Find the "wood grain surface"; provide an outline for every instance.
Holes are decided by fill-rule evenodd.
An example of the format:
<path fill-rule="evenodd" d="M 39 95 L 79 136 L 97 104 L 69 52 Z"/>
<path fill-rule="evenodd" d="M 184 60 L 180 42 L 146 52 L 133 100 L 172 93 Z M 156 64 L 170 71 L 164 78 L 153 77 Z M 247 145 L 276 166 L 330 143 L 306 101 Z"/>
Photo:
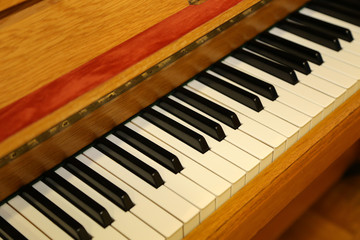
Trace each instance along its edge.
<path fill-rule="evenodd" d="M 2 190 L 1 197 L 5 197 L 16 189 L 37 177 L 46 170 L 54 166 L 64 159 L 90 143 L 97 137 L 102 135 L 118 124 L 122 122 L 187 80 L 239 46 L 245 41 L 255 36 L 258 32 L 251 24 L 241 21 L 237 32 L 229 29 L 196 49 L 158 73 L 141 83 L 83 119 L 78 123 L 68 127 L 47 141 L 39 145 L 29 152 L 18 158 L 0 169 L 0 183 Z M 242 3 L 210 21 L 169 45 L 140 62 L 129 68 L 117 76 L 52 113 L 0 143 L 0 153 L 5 154 L 21 144 L 27 142 L 43 131 L 52 127 L 54 123 L 58 123 L 67 118 L 69 114 L 79 111 L 85 106 L 119 86 L 127 79 L 134 77 L 149 68 L 155 62 L 191 43 L 195 39 L 202 36 L 217 26 L 236 15 L 244 9 L 248 8 L 248 4 Z M 43 159 L 43 163 L 37 162 L 39 157 Z M 31 165 L 32 171 L 27 171 Z M 240 39 L 238 33 L 242 33 Z M 273 23 L 269 22 L 267 26 Z M 266 27 L 266 23 L 262 27 Z"/>
<path fill-rule="evenodd" d="M 293 228 L 291 225 L 295 223 L 309 209 L 317 201 L 325 198 L 326 191 L 331 191 L 334 185 L 338 185 L 338 183 L 344 175 L 345 172 L 353 165 L 355 160 L 360 160 L 360 139 L 355 144 L 348 149 L 332 164 L 322 173 L 301 193 L 284 208 L 263 228 L 257 233 L 253 240 L 272 239 L 279 239 L 280 236 L 282 240 L 289 239 L 306 239 L 307 236 L 310 239 L 317 239 L 317 235 L 309 233 L 318 227 L 315 222 L 310 223 L 303 227 L 301 231 L 304 232 L 299 234 L 300 227 L 295 230 L 297 231 L 288 230 L 289 234 L 284 232 L 289 228 Z M 337 235 L 332 236 L 331 231 L 338 229 L 335 225 L 335 229 L 331 229 L 330 231 L 323 229 L 318 232 L 328 232 L 326 237 L 320 239 L 343 239 Z M 360 223 L 360 215 L 358 215 L 357 223 Z M 334 207 L 340 205 L 334 203 Z M 312 218 L 313 214 L 309 214 L 310 218 Z M 343 202 L 347 202 L 345 198 Z M 360 201 L 359 203 L 359 211 L 360 209 Z M 328 209 L 331 208 L 328 204 Z"/>
<path fill-rule="evenodd" d="M 4 198 L 57 164 L 112 128 L 176 87 L 191 77 L 273 24 L 304 3 L 306 0 L 287 1 L 283 0 L 274 0 L 263 8 L 188 54 L 162 71 L 152 76 L 71 126 L 67 127 L 56 135 L 0 169 L 0 199 Z M 349 147 L 360 139 L 360 91 L 337 109 L 248 184 L 190 234 L 186 239 L 250 239 L 259 232 L 321 174 L 327 170 Z M 124 70 L 117 75 L 72 101 L 12 135 L 0 143 L 0 156 L 27 142 L 45 130 L 103 96 L 167 57 L 248 8 L 257 1 L 244 0 L 230 9 L 217 16 L 152 54 Z M 77 57 L 75 49 L 69 49 L 69 57 L 66 51 L 57 53 L 62 56 L 54 56 L 57 62 L 62 57 L 65 66 L 53 66 L 49 62 L 49 68 L 41 69 L 35 66 L 40 78 L 42 71 L 52 77 L 47 83 L 35 85 L 30 92 L 40 88 L 60 76 L 88 61 L 104 51 L 111 49 L 114 38 L 104 39 L 108 44 L 100 44 L 99 51 L 90 58 L 84 55 Z M 1 26 L 16 40 L 16 34 L 12 35 L 8 30 L 15 29 L 18 24 L 26 24 L 26 20 L 36 18 L 37 14 L 28 15 L 24 20 Z M 76 45 L 80 55 L 87 52 L 91 55 L 92 51 L 84 46 L 86 41 L 75 34 L 82 44 Z M 71 0 L 52 4 L 57 7 L 60 15 L 72 7 L 63 4 Z M 46 45 L 46 40 L 38 40 L 46 46 L 40 45 L 40 49 L 48 49 L 50 54 L 54 49 Z M 8 104 L 12 103 L 25 95 L 18 93 Z M 48 13 L 52 7 L 39 9 L 39 14 Z M 62 39 L 54 39 L 65 44 L 75 39 Z M 33 61 L 20 58 L 20 62 L 29 63 Z M 83 15 L 82 10 L 78 10 L 80 20 Z M 97 43 L 102 42 L 92 35 Z M 181 9 L 185 9 L 184 5 L 177 5 Z M 28 74 L 20 71 L 19 75 Z M 75 16 L 77 10 L 72 9 Z"/>
<path fill-rule="evenodd" d="M 103 1 L 95 0 L 89 1 L 63 0 L 57 2 L 50 7 L 38 12 L 15 24 L 2 28 L 0 32 L 0 53 L 1 63 L 0 76 L 7 81 L 0 81 L 0 108 L 4 107 L 76 68 L 123 42 L 142 32 L 188 6 L 187 1 L 157 1 L 150 4 L 145 4 L 141 1 L 136 1 L 129 5 L 127 1 Z"/>
<path fill-rule="evenodd" d="M 360 181 L 359 162 L 349 167 L 347 173 L 335 184 L 294 223 L 279 239 L 282 240 L 322 240 L 320 239 L 336 240 L 340 239 L 345 240 L 357 240 L 360 236 Z M 357 159 L 360 160 L 360 141 L 357 150 L 358 150 Z M 354 168 L 357 168 L 356 173 L 351 173 Z"/>
<path fill-rule="evenodd" d="M 43 84 L 42 80 L 35 81 L 30 80 L 28 85 L 22 81 L 22 86 L 35 90 L 16 101 L 0 109 L 0 142 L 19 130 L 36 121 L 78 97 L 100 85 L 124 70 L 138 62 L 191 31 L 223 12 L 238 1 L 225 1 L 220 4 L 213 1 L 208 4 L 201 5 L 201 9 L 194 7 L 189 7 L 171 16 L 149 28 L 137 35 L 95 58 L 78 68 L 36 89 L 35 86 L 39 85 L 39 81 Z M 14 92 L 10 89 L 4 89 L 5 91 Z M 200 14 L 205 11 L 207 14 Z M 188 19 L 185 23 L 183 19 Z M 7 71 L 13 71 L 9 68 Z"/>
<path fill-rule="evenodd" d="M 105 71 L 96 71 L 99 69 L 104 70 L 101 58 L 93 60 L 101 64 L 91 71 L 96 84 L 104 80 L 104 76 L 111 78 L 96 87 L 75 99 L 68 98 L 68 93 L 74 92 L 73 86 L 64 86 L 57 82 L 53 83 L 56 86 L 49 91 L 39 95 L 31 96 L 25 99 L 35 100 L 35 102 L 23 102 L 29 108 L 13 108 L 8 106 L 3 109 L 8 117 L 2 114 L 0 116 L 5 124 L 10 125 L 9 129 L 14 128 L 21 129 L 24 125 L 23 121 L 31 125 L 11 135 L 7 127 L 3 128 L 4 132 L 8 132 L 7 136 L 12 135 L 0 143 L 0 156 L 3 156 L 18 147 L 30 141 L 35 137 L 65 119 L 69 116 L 81 110 L 85 107 L 128 81 L 169 56 L 173 53 L 181 49 L 207 33 L 215 27 L 226 21 L 254 4 L 253 0 L 244 0 L 230 9 L 215 17 L 177 39 L 165 46 L 163 42 L 155 40 L 154 47 L 163 46 L 160 50 L 153 53 L 139 62 L 129 67 L 117 75 L 118 72 L 114 72 L 111 67 L 118 64 L 118 62 L 114 63 Z M 87 79 L 80 75 L 85 71 L 85 75 L 88 76 L 85 68 L 82 68 L 78 71 L 74 70 L 76 74 L 69 78 L 70 82 L 75 82 L 79 80 L 77 77 L 86 82 L 82 85 L 76 85 L 84 92 L 95 85 L 87 82 Z M 38 78 L 31 79 L 31 81 L 20 81 L 21 77 L 15 85 L 19 85 L 18 88 L 26 88 L 23 92 L 29 90 L 30 86 L 34 87 L 33 80 L 37 81 Z M 74 48 L 73 53 L 77 57 L 86 53 L 91 47 L 86 48 Z M 209 1 L 203 4 L 189 7 L 197 12 L 198 7 L 207 6 L 208 2 L 214 4 L 219 0 Z M 49 68 L 44 68 L 45 74 L 49 79 L 53 78 L 54 71 L 50 71 Z M 8 88 L 9 94 L 1 95 L 5 102 L 12 98 L 12 91 Z M 37 112 L 47 115 L 34 123 L 34 118 L 39 118 Z M 74 58 L 69 61 L 62 59 L 65 65 L 68 63 L 74 67 Z M 66 105 L 61 108 L 55 109 L 54 107 L 59 101 Z M 61 51 L 57 57 L 63 57 L 69 52 Z M 131 56 L 124 60 L 135 61 L 137 56 Z M 34 103 L 44 104 L 44 108 L 35 107 Z M 110 54 L 108 60 L 116 58 Z M 62 91 L 56 91 L 60 84 Z M 40 91 L 38 87 L 31 91 Z M 47 53 L 49 58 L 53 58 L 51 54 Z M 10 75 L 17 75 L 11 71 Z M 54 63 L 54 66 L 63 64 Z M 45 86 L 39 83 L 40 88 Z M 112 74 L 116 76 L 111 79 Z M 220 3 L 220 7 L 225 5 Z M 102 40 L 106 43 L 106 38 Z M 56 63 L 60 60 L 56 58 Z M 233 4 L 235 1 L 229 1 Z M 42 60 L 46 62 L 47 58 Z M 49 108 L 53 112 L 49 112 Z M 46 100 L 49 96 L 49 101 Z M 152 53 L 148 51 L 147 54 Z M 14 120 L 9 121 L 10 118 Z"/>
<path fill-rule="evenodd" d="M 0 0 L 0 11 L 2 11 L 9 8 L 14 6 L 18 4 L 27 1 L 25 0 Z"/>

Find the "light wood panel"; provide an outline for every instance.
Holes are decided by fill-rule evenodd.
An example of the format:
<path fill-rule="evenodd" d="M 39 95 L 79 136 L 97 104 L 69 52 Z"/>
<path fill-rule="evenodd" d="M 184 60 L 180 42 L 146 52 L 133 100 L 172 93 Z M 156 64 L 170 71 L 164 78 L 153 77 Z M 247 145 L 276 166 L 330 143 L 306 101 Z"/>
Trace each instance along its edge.
<path fill-rule="evenodd" d="M 167 93 L 216 61 L 244 42 L 257 34 L 256 28 L 246 22 L 259 15 L 253 15 L 239 24 L 236 31 L 229 30 L 202 45 L 165 69 L 156 74 L 91 114 L 78 123 L 66 129 L 24 155 L 8 164 L 0 169 L 0 185 L 1 189 L 0 198 L 5 197 L 12 192 L 37 177 L 43 172 L 77 151 L 118 124 L 135 114 L 144 107 L 152 103 L 157 99 Z M 221 15 L 210 21 L 216 21 L 203 28 L 197 29 L 195 37 L 188 35 L 171 45 L 140 62 L 94 90 L 87 93 L 74 101 L 0 143 L 0 153 L 5 153 L 25 142 L 43 131 L 50 128 L 53 124 L 59 122 L 68 117 L 69 114 L 80 110 L 90 102 L 95 101 L 102 95 L 115 88 L 127 79 L 133 77 L 151 67 L 154 62 L 165 57 L 168 53 L 182 48 L 193 39 L 210 31 L 215 24 L 219 25 L 248 7 L 249 2 L 244 1 L 243 3 Z M 269 21 L 263 28 L 269 26 L 274 23 Z M 247 34 L 238 34 L 247 32 Z"/>
<path fill-rule="evenodd" d="M 92 102 L 94 102 L 114 89 L 126 83 L 130 79 L 140 74 L 157 63 L 161 61 L 173 53 L 183 48 L 196 39 L 201 37 L 220 24 L 226 21 L 250 7 L 257 1 L 249 0 L 244 0 L 239 4 L 209 21 L 188 34 L 177 40 L 143 60 L 125 70 L 115 77 L 94 89 L 81 96 L 75 100 L 69 103 L 62 108 L 50 114 L 37 122 L 18 132 L 0 143 L 0 156 L 3 156 L 18 147 L 28 142 L 41 133 L 49 129 L 69 116 L 81 110 Z M 176 76 L 186 76 L 182 78 L 182 83 L 190 77 L 186 74 L 184 75 L 181 69 Z M 216 59 L 204 51 L 201 53 L 213 61 Z M 161 88 L 156 90 L 159 96 L 165 94 L 165 93 Z M 198 67 L 194 61 L 194 68 L 196 68 L 198 72 L 201 67 Z M 239 47 L 241 42 L 235 44 Z M 223 56 L 216 55 L 218 59 Z M 197 8 L 202 5 L 197 6 L 191 6 Z M 31 107 L 29 110 L 29 114 L 31 114 Z M 172 81 L 170 78 L 168 81 Z"/>
<path fill-rule="evenodd" d="M 262 228 L 301 192 L 339 156 L 359 138 L 360 110 L 360 93 L 358 93 L 342 106 L 295 145 L 284 155 L 264 171 L 220 209 L 188 236 L 188 239 L 222 238 L 235 239 L 247 239 L 252 237 Z M 0 199 L 2 199 L 56 164 L 124 120 L 163 95 L 235 48 L 286 15 L 289 10 L 293 10 L 305 1 L 291 1 L 275 0 L 260 11 L 262 15 L 257 13 L 237 25 L 232 29 L 221 34 L 216 38 L 186 56 L 163 71 L 144 81 L 116 99 L 55 136 L 26 154 L 0 169 Z M 230 10 L 194 31 L 194 36 L 190 34 L 168 46 L 141 62 L 129 68 L 118 76 L 41 120 L 0 144 L 0 151 L 4 151 L 27 141 L 49 127 L 54 123 L 61 121 L 90 102 L 96 100 L 105 93 L 118 86 L 152 66 L 173 52 L 207 32 L 224 19 L 229 19 L 247 6 L 252 1 L 244 1 L 236 6 L 237 10 Z"/>
<path fill-rule="evenodd" d="M 1 79 L 7 79 L 0 82 L 0 108 L 8 105 L 18 99 L 59 77 L 119 44 L 127 40 L 188 6 L 187 0 L 179 1 L 173 0 L 152 2 L 148 4 L 143 1 L 132 1 L 130 5 L 128 1 L 106 1 L 94 0 L 90 1 L 62 0 L 14 24 L 2 28 L 0 32 L 0 54 L 1 64 L 0 73 Z"/>
<path fill-rule="evenodd" d="M 15 5 L 26 1 L 27 0 L 1 0 L 0 3 L 0 11 L 2 11 Z"/>

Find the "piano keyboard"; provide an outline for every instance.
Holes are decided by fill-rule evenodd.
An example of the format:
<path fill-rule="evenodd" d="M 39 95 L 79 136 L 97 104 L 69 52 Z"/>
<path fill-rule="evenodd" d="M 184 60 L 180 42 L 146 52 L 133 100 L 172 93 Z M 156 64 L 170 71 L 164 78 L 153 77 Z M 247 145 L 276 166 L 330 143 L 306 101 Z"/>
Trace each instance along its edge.
<path fill-rule="evenodd" d="M 20 190 L 0 206 L 0 239 L 181 239 L 291 146 L 338 106 L 360 88 L 360 40 L 359 6 L 356 2 L 344 1 L 340 7 L 333 1 L 314 0 L 297 12 L 290 15 L 267 31 L 262 33 L 226 57 L 169 94 L 93 143 L 79 154 L 66 160 L 54 170 L 49 171 L 36 181 Z"/>

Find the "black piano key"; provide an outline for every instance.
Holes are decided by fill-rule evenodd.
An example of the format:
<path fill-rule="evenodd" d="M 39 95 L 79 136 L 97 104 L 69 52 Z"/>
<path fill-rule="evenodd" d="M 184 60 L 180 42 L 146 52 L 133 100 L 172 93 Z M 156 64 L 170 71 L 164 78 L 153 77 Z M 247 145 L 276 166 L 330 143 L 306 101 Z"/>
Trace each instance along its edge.
<path fill-rule="evenodd" d="M 294 85 L 299 82 L 298 81 L 297 77 L 294 71 L 294 70 L 289 67 L 275 62 L 264 58 L 252 53 L 242 49 L 236 49 L 231 55 L 236 58 L 249 64 L 266 72 L 287 82 L 293 85 Z"/>
<path fill-rule="evenodd" d="M 289 19 L 298 23 L 303 24 L 309 27 L 325 33 L 337 38 L 343 39 L 344 40 L 350 42 L 354 39 L 353 38 L 351 31 L 349 29 L 345 28 L 326 22 L 308 16 L 297 12 L 290 15 L 288 18 Z"/>
<path fill-rule="evenodd" d="M 121 139 L 138 150 L 164 167 L 176 174 L 182 171 L 183 167 L 177 156 L 176 156 L 165 149 L 156 144 L 134 131 L 123 125 L 119 125 L 121 126 L 116 127 L 112 133 L 117 137 Z"/>
<path fill-rule="evenodd" d="M 277 48 L 272 47 L 266 44 L 254 40 L 249 42 L 244 47 L 249 49 L 273 60 L 288 66 L 306 75 L 311 73 L 311 70 L 308 63 L 305 59 L 284 51 Z"/>
<path fill-rule="evenodd" d="M 337 11 L 347 11 L 355 15 L 360 16 L 360 5 L 358 1 L 358 5 L 354 4 L 355 2 L 356 1 L 352 1 L 348 2 L 343 0 L 342 1 L 322 0 L 312 0 L 315 2 L 322 4 L 326 6 L 331 7 L 334 9 L 337 9 Z M 349 3 L 353 3 L 351 4 L 349 6 Z"/>
<path fill-rule="evenodd" d="M 192 125 L 196 128 L 206 133 L 210 136 L 214 138 L 219 141 L 223 140 L 225 138 L 225 134 L 222 128 L 219 124 L 192 110 L 173 100 L 169 98 L 164 98 L 159 101 L 158 105 L 164 109 L 178 117 L 188 123 Z"/>
<path fill-rule="evenodd" d="M 95 148 L 115 161 L 119 164 L 133 173 L 151 185 L 157 188 L 164 184 L 164 182 L 157 170 L 148 165 L 126 151 L 121 148 L 117 145 L 105 138 L 97 140 L 93 147 Z"/>
<path fill-rule="evenodd" d="M 318 65 L 322 65 L 323 61 L 321 54 L 317 51 L 307 47 L 280 37 L 279 37 L 268 32 L 265 32 L 256 37 L 260 40 L 267 43 L 279 48 L 285 51 L 293 54 L 303 58 Z"/>
<path fill-rule="evenodd" d="M 344 5 L 345 5 L 349 8 L 358 9 L 360 9 L 360 1 L 356 0 L 331 0 L 331 2 L 335 2 L 339 3 L 339 2 Z"/>
<path fill-rule="evenodd" d="M 341 47 L 339 42 L 337 38 L 308 27 L 304 25 L 288 21 L 289 20 L 285 20 L 278 23 L 277 27 L 309 40 L 319 44 L 323 46 L 336 51 L 340 51 Z"/>
<path fill-rule="evenodd" d="M 242 104 L 258 112 L 262 111 L 263 110 L 263 106 L 258 96 L 255 95 L 242 89 L 237 87 L 232 84 L 219 79 L 214 76 L 207 73 L 202 73 L 196 77 L 196 80 L 212 88 L 237 101 Z"/>
<path fill-rule="evenodd" d="M 100 205 L 81 191 L 54 172 L 48 172 L 45 176 L 43 180 L 44 182 L 79 209 L 103 227 L 109 226 L 113 221 L 106 209 Z"/>
<path fill-rule="evenodd" d="M 79 239 L 84 240 L 91 239 L 91 236 L 87 232 L 83 226 L 65 212 L 35 189 L 31 186 L 28 186 L 19 194 L 32 205 L 46 216 L 53 222 L 62 229 L 75 239 Z"/>
<path fill-rule="evenodd" d="M 335 4 L 332 2 L 327 3 L 327 1 L 311 1 L 305 6 L 309 8 L 317 11 L 334 17 L 340 19 L 358 26 L 360 26 L 360 24 L 359 9 L 355 8 L 352 9 L 346 8 L 346 4 L 341 7 L 341 4 Z"/>
<path fill-rule="evenodd" d="M 5 240 L 25 240 L 28 239 L 24 236 L 16 229 L 9 223 L 6 220 L 0 216 L 0 237 Z"/>
<path fill-rule="evenodd" d="M 273 101 L 274 100 L 278 97 L 278 95 L 274 86 L 268 83 L 254 77 L 238 70 L 220 62 L 213 64 L 210 69 L 210 70 L 227 78 L 253 91 Z"/>
<path fill-rule="evenodd" d="M 202 153 L 208 152 L 209 147 L 204 137 L 188 128 L 182 125 L 160 113 L 150 108 L 146 108 L 141 115 L 143 117 L 150 122 L 179 139 L 186 143 L 190 146 Z"/>
<path fill-rule="evenodd" d="M 74 158 L 70 158 L 64 163 L 63 167 L 83 181 L 116 205 L 125 211 L 130 210 L 134 205 L 127 193 L 122 190 L 102 176 L 78 160 Z"/>
<path fill-rule="evenodd" d="M 234 112 L 227 109 L 219 105 L 188 90 L 184 88 L 180 87 L 173 92 L 173 95 L 177 97 L 187 103 L 197 108 L 234 129 L 237 129 L 241 124 L 237 116 Z"/>

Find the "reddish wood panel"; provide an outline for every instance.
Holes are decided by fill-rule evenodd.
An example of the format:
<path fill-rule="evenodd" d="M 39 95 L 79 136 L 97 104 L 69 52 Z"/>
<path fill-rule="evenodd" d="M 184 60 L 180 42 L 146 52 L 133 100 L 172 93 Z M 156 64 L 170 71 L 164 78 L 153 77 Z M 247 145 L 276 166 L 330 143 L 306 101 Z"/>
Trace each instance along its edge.
<path fill-rule="evenodd" d="M 103 54 L 89 62 L 39 89 L 0 110 L 0 142 L 13 134 L 45 116 L 85 93 L 115 76 L 130 66 L 136 63 L 181 37 L 223 12 L 240 2 L 242 0 L 230 0 L 226 1 L 218 0 L 210 0 L 200 5 L 190 6 L 138 35 Z"/>

